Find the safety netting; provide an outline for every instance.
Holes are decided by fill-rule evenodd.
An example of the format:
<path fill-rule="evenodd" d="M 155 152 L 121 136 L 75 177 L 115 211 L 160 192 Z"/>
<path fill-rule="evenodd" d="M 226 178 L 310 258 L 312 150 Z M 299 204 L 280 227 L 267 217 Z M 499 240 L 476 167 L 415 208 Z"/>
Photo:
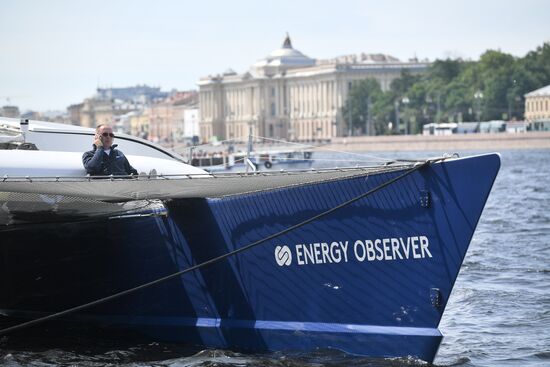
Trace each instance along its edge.
<path fill-rule="evenodd" d="M 132 215 L 137 212 L 141 215 L 149 213 L 154 215 L 163 214 L 163 201 L 171 199 L 200 198 L 216 198 L 320 183 L 410 168 L 414 163 L 406 162 L 389 166 L 297 171 L 179 175 L 89 177 L 0 177 L 0 225 L 83 219 L 93 217 L 111 217 Z"/>

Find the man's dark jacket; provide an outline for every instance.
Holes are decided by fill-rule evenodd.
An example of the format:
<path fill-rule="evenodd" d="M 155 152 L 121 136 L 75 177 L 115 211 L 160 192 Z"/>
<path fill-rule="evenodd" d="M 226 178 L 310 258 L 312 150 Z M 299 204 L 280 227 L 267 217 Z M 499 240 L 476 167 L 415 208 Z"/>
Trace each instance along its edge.
<path fill-rule="evenodd" d="M 105 153 L 103 147 L 97 147 L 94 143 L 93 149 L 84 153 L 82 158 L 84 167 L 89 175 L 128 175 L 132 174 L 136 175 L 138 174 L 137 170 L 132 167 L 122 152 L 116 149 L 116 144 L 111 146 L 110 154 Z"/>

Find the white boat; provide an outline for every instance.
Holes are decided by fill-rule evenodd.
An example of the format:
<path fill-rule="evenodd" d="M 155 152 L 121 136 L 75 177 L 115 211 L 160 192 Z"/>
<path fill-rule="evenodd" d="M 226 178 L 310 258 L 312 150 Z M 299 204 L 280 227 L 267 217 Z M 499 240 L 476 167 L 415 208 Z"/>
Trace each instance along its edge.
<path fill-rule="evenodd" d="M 19 175 L 64 176 L 87 176 L 82 163 L 82 156 L 83 152 L 91 149 L 95 130 L 71 125 L 37 121 L 31 121 L 24 129 L 20 129 L 20 123 L 19 119 L 0 118 L 0 151 L 2 155 L 2 175 L 15 176 Z M 206 174 L 204 170 L 185 164 L 182 157 L 177 154 L 145 140 L 125 134 L 117 134 L 116 142 L 132 164 L 142 174 L 148 174 L 152 172 L 168 175 L 177 173 L 192 174 Z"/>
<path fill-rule="evenodd" d="M 191 156 L 192 154 L 191 165 L 204 169 L 209 172 L 232 171 L 232 172 L 243 171 L 248 168 L 252 170 L 289 169 L 303 169 L 310 168 L 314 162 L 313 157 L 313 150 L 299 147 L 286 146 L 261 149 L 254 149 L 249 152 L 242 150 L 235 151 L 234 145 L 230 145 L 222 150 L 217 149 L 203 150 L 192 149 Z"/>

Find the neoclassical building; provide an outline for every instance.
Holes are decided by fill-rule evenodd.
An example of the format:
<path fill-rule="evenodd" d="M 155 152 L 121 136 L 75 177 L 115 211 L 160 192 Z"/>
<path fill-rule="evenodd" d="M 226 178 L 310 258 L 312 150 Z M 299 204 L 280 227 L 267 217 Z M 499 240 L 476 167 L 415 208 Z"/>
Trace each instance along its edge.
<path fill-rule="evenodd" d="M 288 34 L 282 47 L 272 52 L 265 58 L 256 62 L 245 74 L 238 74 L 229 69 L 223 74 L 201 78 L 199 82 L 200 130 L 203 140 L 215 136 L 219 139 L 245 139 L 250 129 L 254 135 L 270 138 L 301 141 L 325 140 L 344 134 L 347 126 L 342 118 L 342 109 L 353 82 L 368 78 L 375 78 L 380 84 L 383 90 L 387 90 L 394 79 L 399 77 L 403 68 L 415 74 L 425 71 L 429 63 L 416 60 L 404 62 L 388 55 L 378 54 L 368 54 L 350 55 L 324 60 L 313 59 L 293 48 Z"/>
<path fill-rule="evenodd" d="M 550 130 L 550 85 L 546 86 L 526 94 L 525 95 L 525 119 L 530 125 L 532 130 Z"/>

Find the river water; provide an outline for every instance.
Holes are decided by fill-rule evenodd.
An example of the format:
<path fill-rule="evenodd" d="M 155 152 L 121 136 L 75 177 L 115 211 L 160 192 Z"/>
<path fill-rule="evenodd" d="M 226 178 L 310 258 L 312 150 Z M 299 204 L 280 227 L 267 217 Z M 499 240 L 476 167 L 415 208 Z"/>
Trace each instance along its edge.
<path fill-rule="evenodd" d="M 478 226 L 442 320 L 440 328 L 445 337 L 435 361 L 435 366 L 550 366 L 550 150 L 502 151 L 502 166 Z M 107 336 L 91 336 L 85 333 L 73 335 L 41 330 L 28 334 L 0 338 L 0 363 L 9 366 L 36 366 L 79 365 L 92 366 L 115 365 L 140 366 L 343 366 L 414 366 L 427 364 L 413 359 L 372 359 L 357 357 L 334 351 L 323 350 L 312 353 L 246 355 L 224 350 L 190 350 L 179 345 L 145 342 Z M 318 153 L 316 166 L 346 165 L 337 161 L 353 158 L 361 162 L 366 156 L 350 156 L 338 153 Z M 438 153 L 416 153 L 373 153 L 380 157 L 403 157 L 434 156 Z M 467 152 L 460 155 L 468 155 L 476 152 Z"/>

